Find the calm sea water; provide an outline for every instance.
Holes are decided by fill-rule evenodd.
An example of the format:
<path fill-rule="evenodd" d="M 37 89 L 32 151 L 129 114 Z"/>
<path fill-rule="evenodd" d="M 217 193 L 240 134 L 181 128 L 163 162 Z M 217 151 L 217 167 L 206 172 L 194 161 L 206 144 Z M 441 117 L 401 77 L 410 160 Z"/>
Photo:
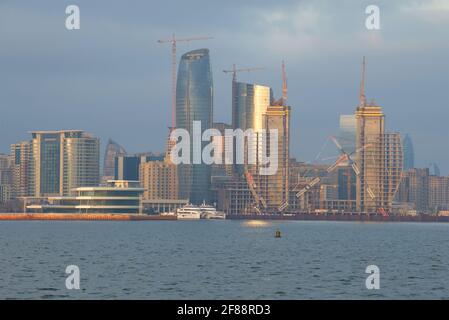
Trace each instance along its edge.
<path fill-rule="evenodd" d="M 116 298 L 131 299 L 308 299 L 412 298 L 449 298 L 449 224 L 401 223 L 304 222 L 299 221 L 255 223 L 244 221 L 64 222 L 10 221 L 0 223 L 0 299 L 112 299 Z M 380 290 L 366 290 L 365 285 L 365 268 L 372 263 L 380 268 Z M 80 269 L 80 290 L 68 290 L 65 286 L 65 267 L 76 264 Z M 273 238 L 278 227 L 282 232 L 282 239 Z"/>

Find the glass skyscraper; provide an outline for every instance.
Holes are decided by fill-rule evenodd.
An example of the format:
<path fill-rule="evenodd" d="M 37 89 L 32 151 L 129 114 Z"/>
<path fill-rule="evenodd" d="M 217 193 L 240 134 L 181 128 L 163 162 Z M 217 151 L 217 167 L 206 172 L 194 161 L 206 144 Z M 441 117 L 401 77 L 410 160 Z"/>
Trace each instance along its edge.
<path fill-rule="evenodd" d="M 199 49 L 185 53 L 181 58 L 178 71 L 176 94 L 176 127 L 185 129 L 190 133 L 191 157 L 191 162 L 193 157 L 193 121 L 201 121 L 201 129 L 203 131 L 212 127 L 213 107 L 213 82 L 208 49 Z M 179 165 L 178 175 L 179 179 L 179 195 L 181 198 L 188 199 L 193 203 L 197 204 L 210 199 L 211 169 L 210 165 L 202 164 L 183 164 Z M 202 142 L 202 148 L 210 142 Z"/>
<path fill-rule="evenodd" d="M 414 162 L 414 152 L 413 143 L 411 138 L 407 133 L 403 141 L 404 162 L 403 165 L 404 171 L 406 171 L 415 167 Z"/>
<path fill-rule="evenodd" d="M 272 98 L 272 91 L 270 87 L 260 85 L 236 82 L 233 85 L 232 125 L 234 129 L 241 129 L 244 131 L 251 128 L 256 134 L 261 132 L 264 127 L 264 116 L 273 99 Z M 239 176 L 244 174 L 244 166 L 240 164 L 236 164 L 235 169 Z M 256 166 L 249 166 L 248 168 L 252 173 L 256 173 Z M 254 153 L 257 150 L 247 150 L 248 154 L 250 152 Z M 256 140 L 251 144 L 254 146 L 258 145 Z M 236 154 L 236 150 L 234 150 L 234 157 Z M 248 158 L 247 154 L 245 154 L 245 158 Z M 236 145 L 234 142 L 234 149 Z"/>

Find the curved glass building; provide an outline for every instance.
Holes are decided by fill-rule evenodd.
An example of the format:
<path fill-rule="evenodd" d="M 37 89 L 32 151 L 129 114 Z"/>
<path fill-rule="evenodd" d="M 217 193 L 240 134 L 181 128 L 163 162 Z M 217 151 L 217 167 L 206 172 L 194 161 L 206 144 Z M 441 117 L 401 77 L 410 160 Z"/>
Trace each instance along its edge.
<path fill-rule="evenodd" d="M 115 158 L 118 156 L 127 154 L 125 149 L 117 143 L 111 139 L 110 138 L 106 147 L 104 156 L 103 173 L 102 183 L 104 184 L 109 180 L 113 180 L 115 176 Z"/>
<path fill-rule="evenodd" d="M 191 159 L 191 163 L 193 156 L 193 121 L 201 121 L 201 128 L 202 132 L 212 127 L 213 107 L 213 85 L 209 54 L 209 49 L 198 49 L 186 53 L 182 56 L 179 66 L 177 79 L 176 100 L 176 127 L 185 129 L 190 133 Z M 178 175 L 179 181 L 179 195 L 181 198 L 188 199 L 194 204 L 198 204 L 204 201 L 208 202 L 210 198 L 210 188 L 211 166 L 202 163 L 200 164 L 183 164 L 179 165 Z M 202 148 L 210 142 L 202 142 Z"/>

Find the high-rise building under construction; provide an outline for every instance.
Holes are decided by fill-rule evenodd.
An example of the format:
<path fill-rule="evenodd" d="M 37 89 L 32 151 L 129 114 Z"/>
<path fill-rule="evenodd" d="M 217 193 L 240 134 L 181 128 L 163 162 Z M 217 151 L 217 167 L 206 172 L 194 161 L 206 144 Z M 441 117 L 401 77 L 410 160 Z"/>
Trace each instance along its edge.
<path fill-rule="evenodd" d="M 402 164 L 403 160 L 401 139 L 399 133 L 385 133 L 385 117 L 380 106 L 377 105 L 373 102 L 367 104 L 364 90 L 365 72 L 365 58 L 363 59 L 362 76 L 360 91 L 360 101 L 355 113 L 356 119 L 356 162 L 358 166 L 356 189 L 356 202 L 357 210 L 361 212 L 376 212 L 380 210 L 383 212 L 389 209 L 400 182 L 402 171 Z"/>

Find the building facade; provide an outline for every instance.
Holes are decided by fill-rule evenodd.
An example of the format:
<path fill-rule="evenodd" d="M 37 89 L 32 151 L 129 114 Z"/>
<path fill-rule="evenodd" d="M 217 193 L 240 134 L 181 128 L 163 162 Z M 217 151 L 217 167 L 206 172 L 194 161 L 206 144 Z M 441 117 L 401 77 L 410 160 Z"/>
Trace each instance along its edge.
<path fill-rule="evenodd" d="M 60 195 L 61 196 L 71 195 L 73 189 L 79 187 L 98 186 L 99 182 L 99 150 L 100 144 L 99 139 L 92 136 L 80 130 L 64 130 L 60 131 L 35 131 L 31 132 L 32 138 L 32 159 L 34 170 L 34 191 L 33 196 L 38 197 L 43 197 Z"/>
<path fill-rule="evenodd" d="M 27 207 L 27 210 L 48 213 L 68 213 L 93 214 L 97 213 L 114 214 L 134 214 L 141 213 L 141 195 L 143 192 L 143 188 L 141 188 L 138 181 L 122 181 L 110 180 L 106 186 L 97 187 L 80 187 L 73 189 L 73 196 L 56 196 L 48 197 L 48 204 L 38 205 L 31 205 Z"/>
<path fill-rule="evenodd" d="M 120 155 L 115 158 L 114 173 L 114 180 L 122 180 L 139 181 L 139 175 L 140 165 L 145 162 L 150 161 L 163 161 L 165 157 L 164 155 L 159 155 L 148 153 L 141 153 L 143 154 L 129 155 Z"/>
<path fill-rule="evenodd" d="M 103 170 L 102 183 L 105 183 L 109 180 L 113 180 L 115 175 L 115 158 L 121 155 L 125 155 L 127 154 L 125 149 L 117 143 L 111 139 L 109 139 L 105 150 L 103 166 Z"/>
<path fill-rule="evenodd" d="M 0 154 L 0 204 L 8 202 L 11 198 L 12 179 L 11 164 L 11 157 L 8 155 Z"/>
<path fill-rule="evenodd" d="M 178 71 L 176 94 L 176 127 L 184 129 L 188 131 L 190 135 L 190 155 L 193 155 L 193 139 L 201 140 L 201 137 L 193 137 L 193 122 L 198 120 L 201 124 L 201 133 L 212 127 L 213 109 L 213 85 L 212 74 L 208 49 L 199 49 L 185 53 L 181 58 Z M 180 164 L 178 168 L 179 184 L 179 195 L 183 198 L 189 199 L 192 203 L 197 204 L 210 201 L 211 173 L 211 166 L 203 163 L 199 164 Z M 201 141 L 202 150 L 209 142 Z"/>
<path fill-rule="evenodd" d="M 403 140 L 403 143 L 404 161 L 403 163 L 404 171 L 414 168 L 415 168 L 414 159 L 414 152 L 413 143 L 411 137 L 407 134 L 406 134 Z"/>
<path fill-rule="evenodd" d="M 140 173 L 139 178 L 141 185 L 144 189 L 143 198 L 145 200 L 175 200 L 179 199 L 178 187 L 178 179 L 177 166 L 167 161 L 154 160 L 140 163 Z"/>
<path fill-rule="evenodd" d="M 34 196 L 34 182 L 35 180 L 34 173 L 33 150 L 31 141 L 23 141 L 18 143 L 11 145 L 11 174 L 12 180 L 11 197 L 14 198 Z"/>

